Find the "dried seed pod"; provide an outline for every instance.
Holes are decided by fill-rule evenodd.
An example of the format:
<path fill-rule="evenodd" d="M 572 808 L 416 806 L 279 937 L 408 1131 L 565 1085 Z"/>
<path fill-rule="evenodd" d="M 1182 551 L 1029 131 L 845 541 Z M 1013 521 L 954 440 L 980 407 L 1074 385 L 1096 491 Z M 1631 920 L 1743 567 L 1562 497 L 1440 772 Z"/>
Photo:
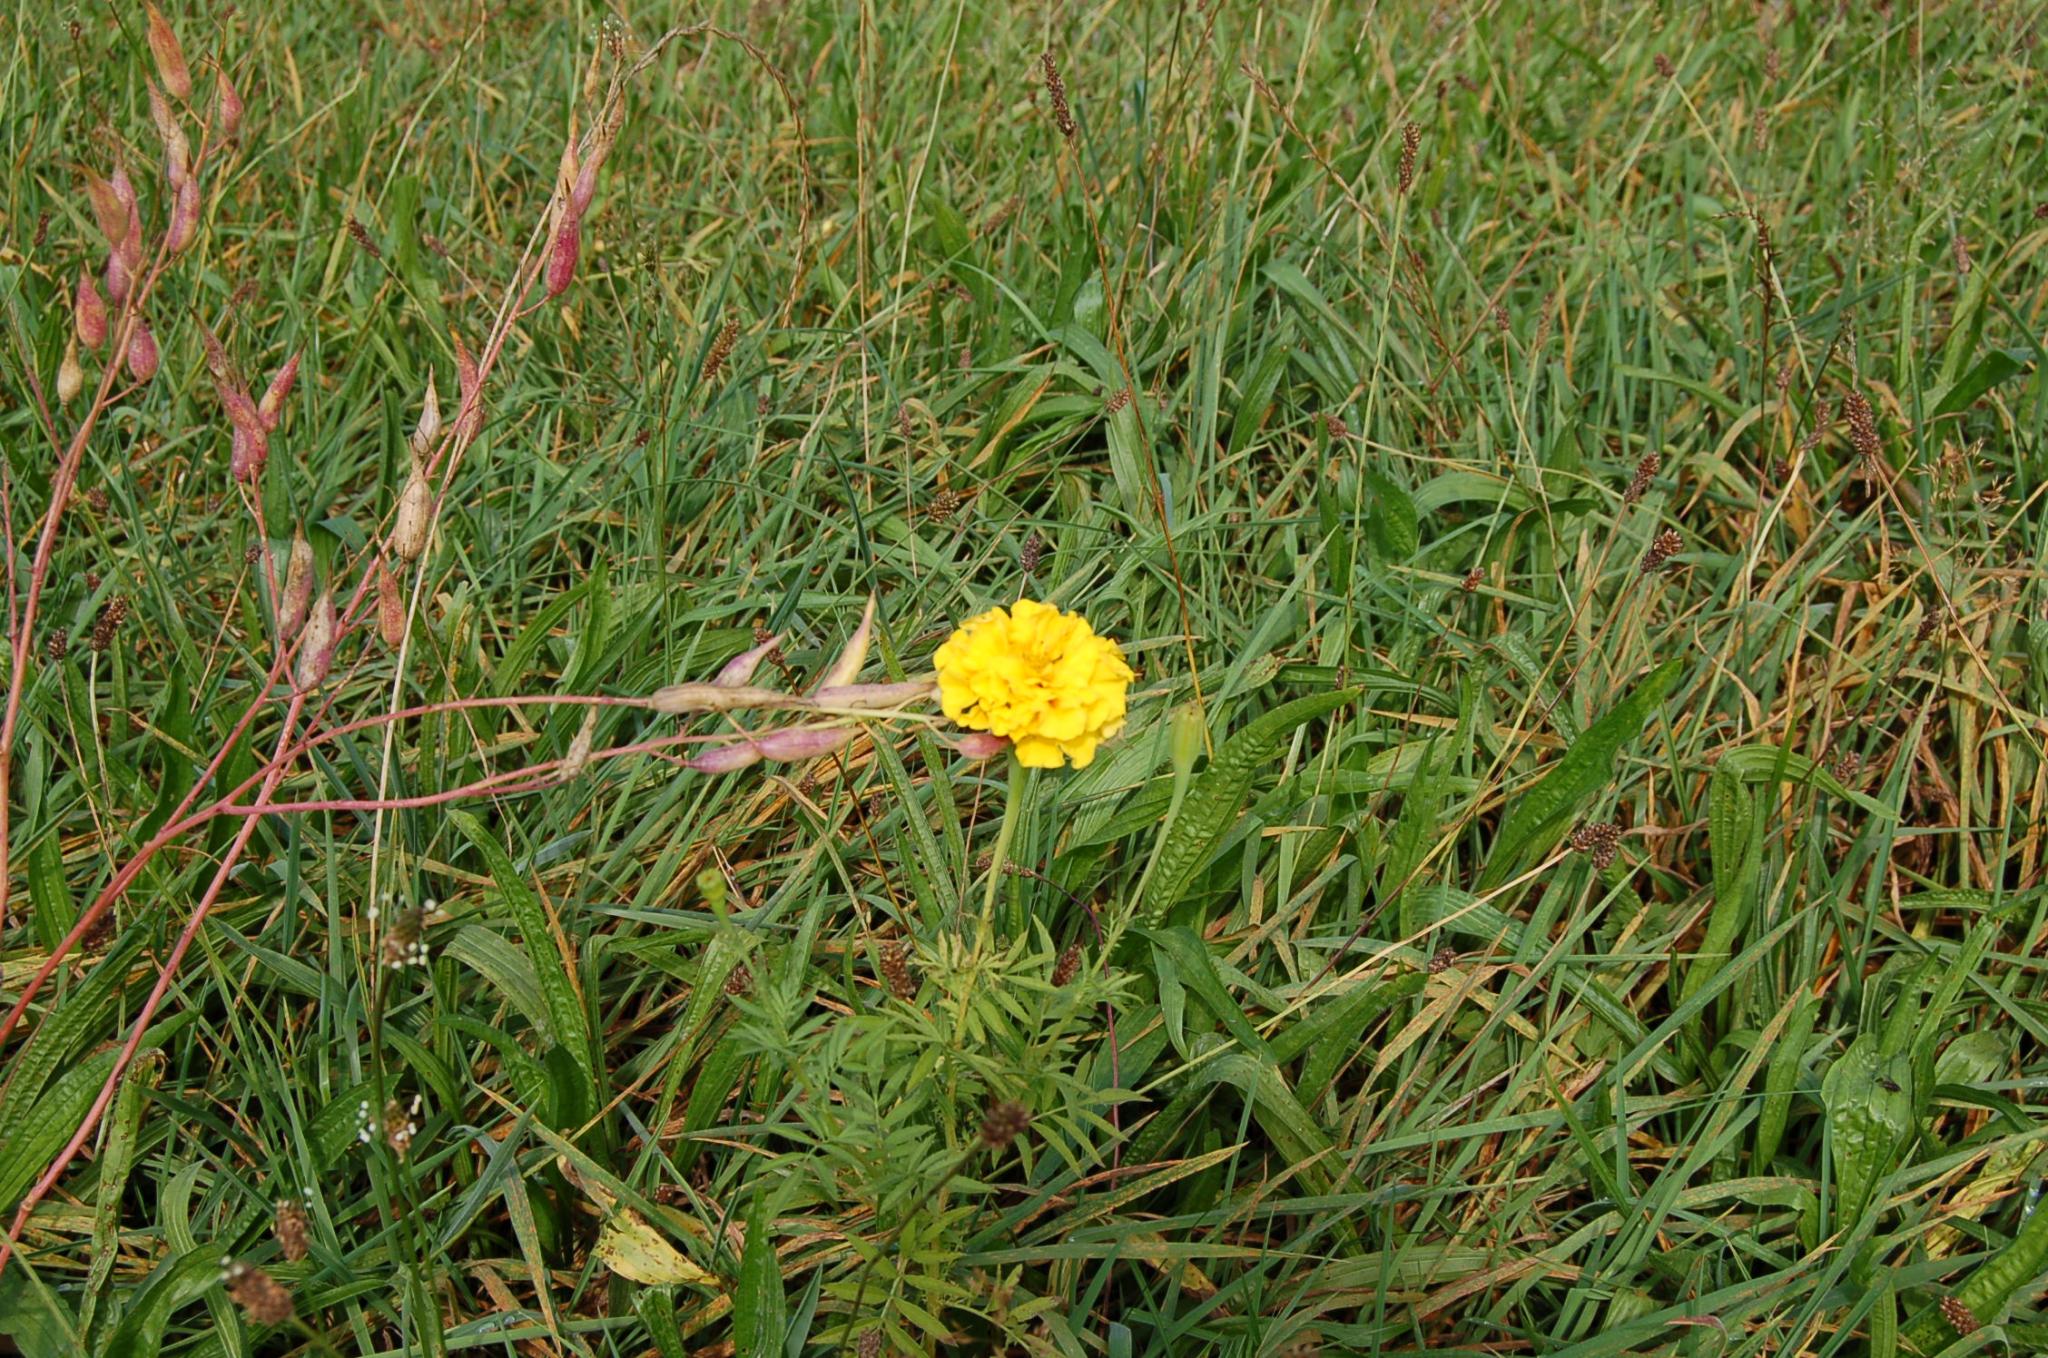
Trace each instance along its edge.
<path fill-rule="evenodd" d="M 579 777 L 588 765 L 592 751 L 599 709 L 591 706 L 586 711 L 570 744 L 558 772 L 559 781 L 567 782 Z"/>
<path fill-rule="evenodd" d="M 299 648 L 293 676 L 300 690 L 316 688 L 329 674 L 337 641 L 338 621 L 331 594 L 323 592 L 310 610 L 300 637 Z"/>
<path fill-rule="evenodd" d="M 104 279 L 108 297 L 117 305 L 126 303 L 132 289 L 133 277 L 119 250 L 110 254 L 105 268 Z"/>
<path fill-rule="evenodd" d="M 237 483 L 252 484 L 260 475 L 267 461 L 268 447 L 268 434 L 258 422 L 244 423 L 237 422 L 234 426 L 231 441 L 230 474 Z"/>
<path fill-rule="evenodd" d="M 74 290 L 73 307 L 74 334 L 80 343 L 97 350 L 105 344 L 108 331 L 108 319 L 105 304 L 98 287 L 88 270 L 81 267 Z"/>
<path fill-rule="evenodd" d="M 437 444 L 443 427 L 434 372 L 429 368 L 426 381 L 419 420 L 409 440 L 409 447 L 415 458 L 425 459 Z"/>
<path fill-rule="evenodd" d="M 68 341 L 56 375 L 55 392 L 60 403 L 67 404 L 76 399 L 83 389 L 84 373 L 78 358 L 78 342 L 75 336 Z"/>
<path fill-rule="evenodd" d="M 1010 748 L 1010 739 L 985 732 L 968 731 L 952 737 L 949 743 L 955 751 L 970 759 L 983 760 L 993 757 Z"/>
<path fill-rule="evenodd" d="M 148 382 L 158 370 L 160 357 L 157 345 L 146 323 L 137 318 L 126 353 L 126 363 L 129 373 L 137 382 Z"/>
<path fill-rule="evenodd" d="M 274 431 L 278 427 L 282 406 L 293 388 L 300 364 L 300 353 L 295 351 L 276 372 L 258 404 L 257 409 L 265 429 Z"/>
<path fill-rule="evenodd" d="M 458 377 L 458 406 L 454 434 L 458 446 L 465 446 L 475 438 L 480 431 L 484 415 L 480 367 L 458 335 L 452 337 Z"/>
<path fill-rule="evenodd" d="M 391 537 L 392 549 L 405 561 L 417 561 L 426 550 L 432 525 L 433 492 L 423 470 L 416 463 L 398 501 Z"/>
<path fill-rule="evenodd" d="M 151 118 L 159 138 L 165 149 L 165 179 L 173 189 L 183 184 L 191 175 L 189 144 L 176 114 L 162 90 L 153 82 L 146 81 L 146 92 Z"/>
<path fill-rule="evenodd" d="M 241 1261 L 234 1261 L 226 1266 L 223 1280 L 229 1297 L 241 1308 L 250 1323 L 265 1326 L 281 1325 L 290 1321 L 295 1313 L 295 1304 L 290 1292 L 261 1268 Z"/>
<path fill-rule="evenodd" d="M 191 82 L 188 68 L 179 42 L 169 23 L 153 2 L 146 5 L 147 41 L 160 78 L 166 90 L 180 101 L 189 100 L 191 93 Z"/>
<path fill-rule="evenodd" d="M 118 245 L 126 235 L 128 214 L 126 205 L 111 180 L 101 178 L 88 172 L 86 176 L 86 189 L 96 224 L 109 247 Z"/>
<path fill-rule="evenodd" d="M 548 297 L 560 296 L 572 283 L 580 252 L 580 220 L 572 213 L 564 215 L 558 227 L 551 246 L 545 269 L 545 285 Z"/>
<path fill-rule="evenodd" d="M 215 120 L 222 139 L 232 141 L 238 137 L 244 111 L 243 101 L 227 77 L 224 69 L 216 68 Z"/>
<path fill-rule="evenodd" d="M 405 638 L 404 604 L 399 583 L 394 574 L 380 561 L 377 567 L 377 605 L 380 637 L 388 648 L 397 652 Z"/>
<path fill-rule="evenodd" d="M 171 214 L 165 237 L 166 248 L 174 255 L 187 249 L 196 238 L 201 215 L 202 199 L 197 179 L 188 177 L 179 184 L 174 193 Z"/>
<path fill-rule="evenodd" d="M 280 596 L 278 623 L 280 637 L 289 640 L 306 621 L 311 602 L 314 579 L 314 556 L 309 543 L 302 533 L 296 533 L 289 549 L 287 569 Z"/>
<path fill-rule="evenodd" d="M 865 662 L 877 605 L 876 596 L 871 593 L 866 603 L 861 621 L 841 652 L 819 682 L 818 689 L 839 688 L 853 684 Z"/>
<path fill-rule="evenodd" d="M 683 767 L 707 774 L 720 774 L 733 772 L 761 761 L 764 756 L 761 750 L 753 742 L 744 740 L 718 746 L 683 761 Z"/>

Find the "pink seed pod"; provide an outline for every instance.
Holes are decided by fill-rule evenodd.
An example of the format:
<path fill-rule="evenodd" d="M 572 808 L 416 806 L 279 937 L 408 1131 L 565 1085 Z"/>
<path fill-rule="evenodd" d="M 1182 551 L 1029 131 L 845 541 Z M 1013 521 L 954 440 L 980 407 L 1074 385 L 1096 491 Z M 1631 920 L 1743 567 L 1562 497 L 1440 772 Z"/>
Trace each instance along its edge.
<path fill-rule="evenodd" d="M 108 180 L 109 187 L 115 199 L 121 206 L 123 217 L 122 232 L 126 231 L 127 220 L 139 210 L 139 203 L 133 184 L 123 166 L 117 166 Z M 117 241 L 121 238 L 110 235 L 110 241 Z"/>
<path fill-rule="evenodd" d="M 189 247 L 197 235 L 201 211 L 201 195 L 197 179 L 189 176 L 176 186 L 169 225 L 166 230 L 165 245 L 172 254 L 180 253 Z"/>
<path fill-rule="evenodd" d="M 598 146 L 580 167 L 573 181 L 569 196 L 569 212 L 579 218 L 587 210 L 594 198 L 597 174 L 608 148 Z"/>
<path fill-rule="evenodd" d="M 145 322 L 138 317 L 126 351 L 126 363 L 129 373 L 138 382 L 148 382 L 158 370 L 160 359 L 158 347 Z"/>
<path fill-rule="evenodd" d="M 955 751 L 970 759 L 981 760 L 993 757 L 1008 749 L 1011 743 L 1008 739 L 985 732 L 966 732 L 951 739 L 949 743 Z"/>
<path fill-rule="evenodd" d="M 153 2 L 147 5 L 147 40 L 162 83 L 172 96 L 181 101 L 189 100 L 191 93 L 191 82 L 188 68 L 177 37 L 166 19 Z"/>
<path fill-rule="evenodd" d="M 59 403 L 68 404 L 81 393 L 84 383 L 84 373 L 78 358 L 78 342 L 75 336 L 67 342 L 64 355 L 56 374 L 55 387 Z"/>
<path fill-rule="evenodd" d="M 857 732 L 853 726 L 835 727 L 789 727 L 772 731 L 755 738 L 754 743 L 766 759 L 785 762 L 818 757 L 840 749 L 851 741 Z"/>
<path fill-rule="evenodd" d="M 548 297 L 560 296 L 571 285 L 580 252 L 580 219 L 572 211 L 564 215 L 555 235 L 546 265 L 545 284 Z"/>
<path fill-rule="evenodd" d="M 313 605 L 305 622 L 293 675 L 301 690 L 316 688 L 328 676 L 338 638 L 338 621 L 331 594 L 323 592 Z"/>
<path fill-rule="evenodd" d="M 132 289 L 133 279 L 118 250 L 109 256 L 105 272 L 106 295 L 117 305 L 125 304 Z"/>
<path fill-rule="evenodd" d="M 238 137 L 244 112 L 244 103 L 228 78 L 223 68 L 216 68 L 216 125 L 223 140 L 233 141 Z"/>
<path fill-rule="evenodd" d="M 267 461 L 269 436 L 258 421 L 235 426 L 232 434 L 230 468 L 232 478 L 239 483 L 250 484 L 258 479 Z"/>
<path fill-rule="evenodd" d="M 567 137 L 565 141 L 558 171 L 556 190 L 565 195 L 569 194 L 578 176 L 578 155 L 576 147 L 577 137 L 575 112 L 572 108 Z"/>
<path fill-rule="evenodd" d="M 127 227 L 127 204 L 110 180 L 101 178 L 88 172 L 86 176 L 86 189 L 96 224 L 109 246 L 118 245 L 125 235 Z"/>
<path fill-rule="evenodd" d="M 480 368 L 457 334 L 452 337 L 457 370 L 459 399 L 454 434 L 457 446 L 465 446 L 475 438 L 480 431 L 484 415 Z"/>
<path fill-rule="evenodd" d="M 282 404 L 287 398 L 293 387 L 300 364 L 300 353 L 295 351 L 277 371 L 258 404 L 258 411 L 265 430 L 275 430 L 278 426 Z"/>
<path fill-rule="evenodd" d="M 714 686 L 729 688 L 744 686 L 749 682 L 760 661 L 773 651 L 779 643 L 779 637 L 770 636 L 767 640 L 735 657 L 723 666 L 713 681 Z"/>
<path fill-rule="evenodd" d="M 386 646 L 393 651 L 399 650 L 405 636 L 404 604 L 399 583 L 395 575 L 380 561 L 377 566 L 377 606 L 379 634 Z"/>
<path fill-rule="evenodd" d="M 108 317 L 104 301 L 97 286 L 88 270 L 81 267 L 74 292 L 73 322 L 76 340 L 95 350 L 105 345 L 108 329 Z"/>
<path fill-rule="evenodd" d="M 719 774 L 733 772 L 759 762 L 764 757 L 762 751 L 750 740 L 716 747 L 682 762 L 684 767 L 708 774 Z"/>
<path fill-rule="evenodd" d="M 865 606 L 862 620 L 842 651 L 819 682 L 819 690 L 848 686 L 854 682 L 864 664 L 877 605 L 876 597 L 871 594 Z"/>
<path fill-rule="evenodd" d="M 674 715 L 765 708 L 794 708 L 803 706 L 803 700 L 760 687 L 746 685 L 724 686 L 715 683 L 686 682 L 657 688 L 645 701 L 650 710 Z"/>
<path fill-rule="evenodd" d="M 290 639 L 306 621 L 310 608 L 314 578 L 314 557 L 310 545 L 302 533 L 295 533 L 289 552 L 286 577 L 281 591 L 278 609 L 278 623 L 280 638 Z"/>

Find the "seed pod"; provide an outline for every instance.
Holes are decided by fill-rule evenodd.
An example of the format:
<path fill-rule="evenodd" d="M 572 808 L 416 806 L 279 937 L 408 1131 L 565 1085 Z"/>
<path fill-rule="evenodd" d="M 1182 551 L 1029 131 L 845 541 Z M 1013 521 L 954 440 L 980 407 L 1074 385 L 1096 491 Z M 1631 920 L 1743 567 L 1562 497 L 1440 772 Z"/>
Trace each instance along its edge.
<path fill-rule="evenodd" d="M 1011 743 L 1008 739 L 985 732 L 974 732 L 970 731 L 952 738 L 950 743 L 955 751 L 970 759 L 981 760 L 993 757 L 1008 749 Z"/>
<path fill-rule="evenodd" d="M 545 285 L 548 297 L 556 297 L 568 289 L 573 279 L 580 252 L 580 220 L 573 212 L 565 214 L 558 228 L 551 247 L 545 273 Z"/>
<path fill-rule="evenodd" d="M 405 636 L 404 604 L 399 583 L 395 575 L 380 561 L 377 568 L 377 606 L 380 637 L 389 649 L 396 651 L 401 647 Z"/>
<path fill-rule="evenodd" d="M 331 595 L 323 592 L 313 606 L 305 622 L 294 671 L 296 682 L 302 690 L 315 688 L 326 678 L 330 669 L 337 640 L 337 616 Z"/>
<path fill-rule="evenodd" d="M 425 459 L 437 444 L 443 427 L 433 370 L 429 368 L 422 403 L 420 418 L 409 440 L 410 448 L 416 459 Z"/>
<path fill-rule="evenodd" d="M 107 295 L 116 305 L 125 304 L 132 289 L 132 274 L 123 260 L 122 254 L 118 249 L 109 255 L 104 274 Z"/>
<path fill-rule="evenodd" d="M 278 426 L 282 404 L 292 390 L 300 363 L 300 353 L 294 352 L 273 377 L 258 405 L 258 413 L 266 430 L 275 430 Z"/>
<path fill-rule="evenodd" d="M 288 639 L 295 634 L 307 619 L 314 580 L 314 556 L 309 544 L 302 533 L 296 533 L 289 549 L 287 569 L 278 610 L 278 625 L 281 638 Z"/>
<path fill-rule="evenodd" d="M 759 644 L 735 657 L 722 667 L 713 681 L 714 686 L 730 688 L 747 685 L 760 661 L 776 650 L 779 644 L 779 637 L 772 634 Z"/>
<path fill-rule="evenodd" d="M 788 762 L 821 756 L 835 751 L 850 742 L 856 732 L 852 726 L 836 727 L 789 727 L 771 731 L 756 737 L 754 743 L 764 758 L 780 762 Z"/>
<path fill-rule="evenodd" d="M 160 357 L 157 345 L 145 322 L 138 317 L 126 353 L 126 362 L 129 373 L 139 382 L 148 382 L 158 370 Z"/>
<path fill-rule="evenodd" d="M 821 706 L 829 708 L 869 710 L 896 708 L 931 695 L 935 686 L 928 680 L 912 680 L 889 683 L 852 684 L 821 688 L 812 695 L 814 701 Z"/>
<path fill-rule="evenodd" d="M 267 461 L 268 447 L 268 435 L 259 422 L 235 424 L 232 435 L 230 467 L 231 477 L 239 483 L 253 483 L 258 477 Z"/>
<path fill-rule="evenodd" d="M 68 342 L 56 376 L 55 385 L 56 394 L 60 403 L 68 404 L 81 393 L 84 382 L 84 373 L 78 359 L 78 340 L 73 336 Z"/>
<path fill-rule="evenodd" d="M 74 294 L 73 320 L 75 337 L 89 348 L 98 349 L 106 342 L 108 327 L 108 319 L 105 304 L 98 287 L 87 269 L 80 268 Z"/>
<path fill-rule="evenodd" d="M 197 178 L 186 177 L 177 187 L 174 194 L 170 219 L 165 238 L 166 247 L 171 254 L 181 253 L 188 248 L 196 237 L 201 215 L 202 201 Z"/>
<path fill-rule="evenodd" d="M 556 191 L 565 195 L 570 193 L 578 176 L 577 128 L 575 111 L 572 107 L 568 130 L 558 168 Z"/>
<path fill-rule="evenodd" d="M 426 550 L 430 533 L 433 497 L 432 488 L 421 468 L 416 464 L 398 500 L 391 541 L 394 551 L 405 561 L 417 561 Z"/>
<path fill-rule="evenodd" d="M 127 210 L 126 205 L 110 180 L 101 178 L 88 172 L 86 176 L 86 188 L 96 224 L 109 246 L 118 245 L 125 235 L 127 227 Z"/>
<path fill-rule="evenodd" d="M 588 160 L 579 167 L 570 191 L 569 212 L 579 217 L 586 211 L 594 197 L 596 174 L 604 159 L 605 147 L 595 148 Z"/>
<path fill-rule="evenodd" d="M 760 761 L 764 757 L 759 748 L 748 740 L 716 747 L 683 761 L 683 766 L 704 773 L 715 774 L 732 772 Z"/>
<path fill-rule="evenodd" d="M 153 2 L 146 6 L 148 44 L 164 87 L 179 101 L 190 99 L 191 85 L 189 71 L 177 37 L 166 19 Z"/>
<path fill-rule="evenodd" d="M 216 123 L 223 139 L 232 141 L 238 137 L 244 110 L 244 103 L 226 76 L 224 69 L 216 69 Z"/>
<path fill-rule="evenodd" d="M 457 334 L 452 337 L 458 380 L 458 407 L 454 434 L 458 446 L 466 446 L 480 431 L 483 415 L 480 368 Z"/>
<path fill-rule="evenodd" d="M 578 778 L 588 765 L 592 750 L 599 709 L 593 706 L 587 710 L 567 751 L 558 772 L 558 779 L 564 783 Z"/>
<path fill-rule="evenodd" d="M 819 682 L 818 689 L 839 688 L 853 684 L 865 662 L 877 604 L 876 597 L 871 593 L 866 604 L 861 622 L 829 669 Z"/>
<path fill-rule="evenodd" d="M 163 90 L 155 82 L 145 81 L 151 120 L 166 151 L 166 179 L 175 189 L 190 173 L 189 144 L 186 140 L 177 116 Z"/>

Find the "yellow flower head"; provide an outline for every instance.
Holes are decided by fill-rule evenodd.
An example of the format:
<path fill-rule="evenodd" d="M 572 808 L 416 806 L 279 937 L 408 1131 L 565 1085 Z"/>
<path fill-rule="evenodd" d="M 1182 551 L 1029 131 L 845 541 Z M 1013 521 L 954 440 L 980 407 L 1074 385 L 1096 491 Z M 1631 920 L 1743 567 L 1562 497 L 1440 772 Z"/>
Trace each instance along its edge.
<path fill-rule="evenodd" d="M 1084 618 L 1025 598 L 1008 610 L 998 607 L 968 620 L 937 650 L 934 659 L 943 711 L 954 723 L 1012 740 L 1018 760 L 1027 767 L 1057 768 L 1067 761 L 1080 768 L 1091 763 L 1099 742 L 1120 730 L 1125 718 L 1127 689 L 1133 675 L 1115 641 L 1096 635 Z"/>

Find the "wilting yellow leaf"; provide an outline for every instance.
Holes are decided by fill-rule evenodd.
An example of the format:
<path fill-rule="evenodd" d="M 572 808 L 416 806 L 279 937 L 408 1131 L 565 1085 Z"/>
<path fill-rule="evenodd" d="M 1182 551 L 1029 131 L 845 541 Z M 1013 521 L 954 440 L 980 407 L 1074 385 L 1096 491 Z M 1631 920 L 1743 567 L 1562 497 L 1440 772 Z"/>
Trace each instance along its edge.
<path fill-rule="evenodd" d="M 595 1248 L 598 1259 L 613 1273 L 633 1281 L 654 1285 L 686 1283 L 717 1288 L 720 1280 L 687 1258 L 632 1208 L 615 1203 L 600 1229 Z"/>

